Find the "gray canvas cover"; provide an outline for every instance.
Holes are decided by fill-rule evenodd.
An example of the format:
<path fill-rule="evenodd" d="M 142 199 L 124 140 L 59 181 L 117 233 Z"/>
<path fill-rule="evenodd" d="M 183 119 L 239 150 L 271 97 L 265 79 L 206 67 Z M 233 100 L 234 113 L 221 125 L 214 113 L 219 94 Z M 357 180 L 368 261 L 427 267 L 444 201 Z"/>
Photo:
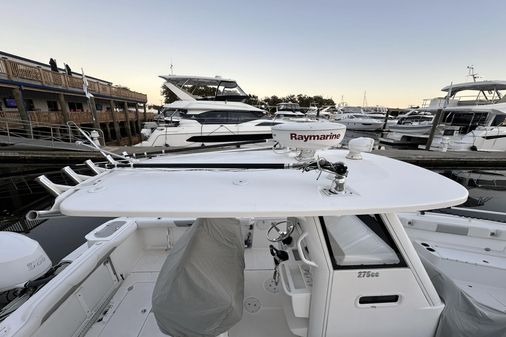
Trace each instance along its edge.
<path fill-rule="evenodd" d="M 159 327 L 161 331 L 174 337 L 214 337 L 228 330 L 241 319 L 244 293 L 244 243 L 242 238 L 239 220 L 230 218 L 222 219 L 215 219 L 197 219 L 190 229 L 178 240 L 170 252 L 159 274 L 152 297 L 152 309 Z"/>
<path fill-rule="evenodd" d="M 450 278 L 434 265 L 425 259 L 421 259 L 437 291 L 445 304 L 445 307 L 441 315 L 435 337 L 506 337 L 506 313 L 493 308 L 474 298 L 467 293 Z"/>

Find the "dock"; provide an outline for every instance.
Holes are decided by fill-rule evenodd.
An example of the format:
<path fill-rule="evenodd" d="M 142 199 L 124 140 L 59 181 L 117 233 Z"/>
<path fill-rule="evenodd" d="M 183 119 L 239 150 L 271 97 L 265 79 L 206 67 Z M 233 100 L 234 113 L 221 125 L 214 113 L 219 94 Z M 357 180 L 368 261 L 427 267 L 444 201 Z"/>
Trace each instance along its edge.
<path fill-rule="evenodd" d="M 467 151 L 451 151 L 445 152 L 420 150 L 416 149 L 411 150 L 407 149 L 388 149 L 384 150 L 376 150 L 372 153 L 385 156 L 412 164 L 429 169 L 438 170 L 463 169 L 475 170 L 476 169 L 483 169 L 506 170 L 506 153 L 502 152 L 489 152 Z"/>
<path fill-rule="evenodd" d="M 373 150 L 374 154 L 385 156 L 429 169 L 436 170 L 469 169 L 469 170 L 478 169 L 506 170 L 506 153 L 500 152 L 478 152 L 474 151 L 458 152 L 443 152 L 419 150 L 395 149 Z M 22 164 L 39 165 L 63 165 L 81 164 L 88 159 L 100 162 L 105 161 L 104 157 L 97 151 L 39 150 L 25 150 L 9 151 L 0 149 L 0 163 L 14 165 Z M 244 146 L 251 146 L 251 144 L 235 143 L 234 144 L 196 148 L 139 147 L 127 146 L 107 146 L 103 148 L 107 151 L 119 154 L 126 153 L 130 156 L 138 158 L 153 156 L 164 154 L 168 155 L 193 152 L 228 150 Z"/>

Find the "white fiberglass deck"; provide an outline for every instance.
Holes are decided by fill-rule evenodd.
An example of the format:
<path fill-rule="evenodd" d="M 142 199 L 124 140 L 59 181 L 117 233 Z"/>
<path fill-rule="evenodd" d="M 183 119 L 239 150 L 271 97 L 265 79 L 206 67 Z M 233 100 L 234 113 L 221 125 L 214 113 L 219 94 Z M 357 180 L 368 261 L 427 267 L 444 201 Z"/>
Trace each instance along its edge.
<path fill-rule="evenodd" d="M 123 282 L 104 309 L 104 313 L 84 336 L 88 337 L 168 337 L 159 330 L 154 315 L 151 311 L 151 297 L 159 271 L 168 254 L 167 250 L 144 250 L 138 258 L 135 267 Z M 266 290 L 264 283 L 272 277 L 273 261 L 266 248 L 250 248 L 245 250 L 245 260 L 246 264 L 245 277 L 245 299 L 254 297 L 260 301 L 261 307 L 257 312 L 251 313 L 244 310 L 242 320 L 227 333 L 231 337 L 263 337 L 267 336 L 286 337 L 293 337 L 286 323 L 286 319 L 283 310 L 283 304 L 288 304 L 289 299 L 281 290 L 279 285 L 276 294 Z"/>

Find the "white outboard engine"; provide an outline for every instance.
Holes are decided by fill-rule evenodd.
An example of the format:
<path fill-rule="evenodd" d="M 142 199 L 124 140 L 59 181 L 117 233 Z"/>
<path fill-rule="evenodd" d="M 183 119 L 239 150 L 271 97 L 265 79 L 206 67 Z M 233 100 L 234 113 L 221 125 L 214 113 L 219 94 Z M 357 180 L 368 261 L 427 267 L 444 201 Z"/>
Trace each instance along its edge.
<path fill-rule="evenodd" d="M 0 292 L 23 286 L 27 282 L 38 278 L 43 275 L 52 267 L 52 263 L 50 259 L 44 251 L 38 242 L 23 235 L 11 232 L 0 232 L 0 268 L 2 276 L 0 279 Z"/>

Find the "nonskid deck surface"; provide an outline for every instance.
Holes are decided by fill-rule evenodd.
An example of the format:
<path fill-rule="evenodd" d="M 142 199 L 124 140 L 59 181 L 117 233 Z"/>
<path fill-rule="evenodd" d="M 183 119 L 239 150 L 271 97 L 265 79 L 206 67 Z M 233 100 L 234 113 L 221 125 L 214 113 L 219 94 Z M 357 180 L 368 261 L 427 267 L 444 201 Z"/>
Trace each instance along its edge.
<path fill-rule="evenodd" d="M 159 330 L 154 315 L 151 310 L 151 298 L 159 271 L 168 254 L 166 250 L 145 250 L 139 257 L 135 267 L 122 283 L 103 311 L 104 312 L 91 327 L 85 335 L 87 337 L 168 337 Z M 253 298 L 258 300 L 260 307 L 258 311 L 251 313 L 244 309 L 242 320 L 228 332 L 230 337 L 263 337 L 267 336 L 286 337 L 294 336 L 289 330 L 283 310 L 283 303 L 287 301 L 280 287 L 268 290 L 265 285 L 272 276 L 273 264 L 267 249 L 257 248 L 251 248 L 245 250 L 245 261 L 246 265 L 245 278 L 245 300 Z"/>

